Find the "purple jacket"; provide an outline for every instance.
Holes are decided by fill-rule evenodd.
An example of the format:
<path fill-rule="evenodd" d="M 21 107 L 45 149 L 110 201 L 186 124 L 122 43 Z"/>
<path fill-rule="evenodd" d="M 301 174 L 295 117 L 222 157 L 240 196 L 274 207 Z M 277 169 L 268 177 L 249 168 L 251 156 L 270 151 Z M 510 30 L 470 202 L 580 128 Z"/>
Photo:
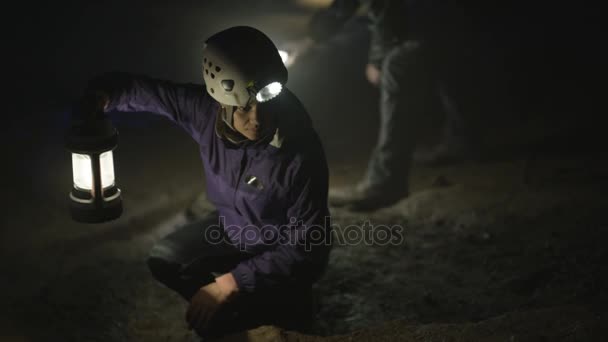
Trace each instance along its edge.
<path fill-rule="evenodd" d="M 252 257 L 240 263 L 231 271 L 240 289 L 247 292 L 281 286 L 296 282 L 312 282 L 323 272 L 331 248 L 329 214 L 327 205 L 328 173 L 324 152 L 319 139 L 304 108 L 294 95 L 286 89 L 274 100 L 280 109 L 279 132 L 284 141 L 279 148 L 266 142 L 237 146 L 218 136 L 215 128 L 219 104 L 208 95 L 203 85 L 179 84 L 121 73 L 121 87 L 114 87 L 110 93 L 111 101 L 107 111 L 148 112 L 161 114 L 181 126 L 198 142 L 204 167 L 208 199 L 215 205 L 224 224 L 224 229 L 235 247 L 250 253 Z"/>

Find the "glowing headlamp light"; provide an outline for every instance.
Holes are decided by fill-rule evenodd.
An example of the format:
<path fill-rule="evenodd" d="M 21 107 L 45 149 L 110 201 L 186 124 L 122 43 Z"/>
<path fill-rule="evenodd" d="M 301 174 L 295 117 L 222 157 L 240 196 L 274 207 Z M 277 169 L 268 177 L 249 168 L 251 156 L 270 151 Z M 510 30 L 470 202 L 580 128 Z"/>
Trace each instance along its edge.
<path fill-rule="evenodd" d="M 256 100 L 259 102 L 265 102 L 275 97 L 279 94 L 280 94 L 282 90 L 282 86 L 281 83 L 277 82 L 272 82 L 260 90 L 256 95 Z"/>

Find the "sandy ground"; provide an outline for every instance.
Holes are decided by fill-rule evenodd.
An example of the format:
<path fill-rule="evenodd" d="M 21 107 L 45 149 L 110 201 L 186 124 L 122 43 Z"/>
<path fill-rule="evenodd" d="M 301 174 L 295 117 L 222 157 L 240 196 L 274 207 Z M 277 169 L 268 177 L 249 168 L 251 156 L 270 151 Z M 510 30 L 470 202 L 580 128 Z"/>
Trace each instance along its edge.
<path fill-rule="evenodd" d="M 353 224 L 371 223 L 403 227 L 403 241 L 394 245 L 336 245 L 331 256 L 329 270 L 316 287 L 319 312 L 314 333 L 324 336 L 349 333 L 369 328 L 357 336 L 371 340 L 374 335 L 398 336 L 403 340 L 418 340 L 421 328 L 436 339 L 460 337 L 464 340 L 542 340 L 539 336 L 556 336 L 547 340 L 584 340 L 575 336 L 600 336 L 600 322 L 605 322 L 607 254 L 604 246 L 606 235 L 603 196 L 597 189 L 605 164 L 590 166 L 583 160 L 514 161 L 479 164 L 473 163 L 431 169 L 417 168 L 414 177 L 417 188 L 409 198 L 390 208 L 364 215 L 334 208 L 332 212 L 337 233 Z M 147 272 L 144 259 L 151 244 L 181 222 L 180 208 L 188 204 L 196 193 L 167 193 L 148 211 L 124 217 L 115 222 L 98 226 L 85 226 L 71 222 L 57 204 L 48 203 L 33 215 L 19 217 L 21 229 L 9 246 L 3 246 L 3 316 L 7 325 L 3 332 L 29 340 L 100 341 L 188 341 L 191 337 L 182 318 L 186 305 L 180 298 L 153 281 Z M 575 337 L 548 328 L 566 317 Z M 335 184 L 350 180 L 336 165 L 333 178 Z M 395 321 L 384 330 L 377 328 L 385 322 Z M 43 218 L 48 224 L 34 228 Z M 513 316 L 492 319 L 511 312 Z"/>
<path fill-rule="evenodd" d="M 316 286 L 317 312 L 314 334 L 330 340 L 407 341 L 605 341 L 608 254 L 606 248 L 608 221 L 605 214 L 606 159 L 594 149 L 561 149 L 572 138 L 564 132 L 571 122 L 557 118 L 549 127 L 538 117 L 519 119 L 499 115 L 499 104 L 493 117 L 482 120 L 484 148 L 494 152 L 493 157 L 434 168 L 415 166 L 410 197 L 390 208 L 363 215 L 331 207 L 337 236 L 354 224 L 387 225 L 402 233 L 403 240 L 391 245 L 335 245 L 326 274 Z M 2 170 L 6 181 L 1 226 L 0 341 L 192 341 L 183 319 L 186 303 L 151 279 L 144 261 L 151 244 L 183 223 L 183 210 L 195 200 L 204 187 L 196 146 L 187 136 L 166 121 L 145 114 L 114 118 L 122 137 L 115 157 L 119 183 L 124 192 L 125 214 L 119 220 L 101 225 L 82 225 L 69 220 L 66 197 L 71 185 L 69 157 L 62 146 L 65 100 L 76 94 L 87 77 L 105 70 L 116 69 L 146 73 L 181 81 L 196 81 L 198 41 L 219 27 L 243 20 L 214 13 L 226 13 L 225 6 L 204 10 L 195 2 L 184 2 L 182 6 L 152 5 L 147 7 L 95 6 L 76 11 L 78 20 L 60 20 L 37 33 L 47 38 L 62 31 L 59 41 L 43 40 L 37 42 L 55 52 L 39 72 L 56 86 L 46 89 L 46 96 L 24 102 L 19 116 L 8 124 L 12 144 L 2 144 L 13 166 Z M 294 69 L 289 82 L 307 106 L 329 154 L 332 187 L 352 183 L 359 178 L 375 137 L 377 93 L 366 85 L 360 72 L 366 46 L 348 38 L 337 42 L 333 49 L 352 48 L 351 66 L 339 58 L 331 60 L 331 49 L 316 56 L 313 63 Z M 246 18 L 245 23 L 264 25 L 278 39 L 299 34 L 307 14 L 283 9 Z M 263 327 L 231 340 L 276 341 L 313 341 L 322 339 Z M 333 71 L 356 90 L 352 93 L 329 92 L 335 84 L 314 77 Z M 25 94 L 41 87 L 39 83 L 28 83 L 26 74 L 19 85 Z M 101 18 L 105 20 L 98 27 L 86 24 Z M 71 18 L 74 12 L 63 12 L 64 17 Z M 348 120 L 356 112 L 360 120 Z"/>

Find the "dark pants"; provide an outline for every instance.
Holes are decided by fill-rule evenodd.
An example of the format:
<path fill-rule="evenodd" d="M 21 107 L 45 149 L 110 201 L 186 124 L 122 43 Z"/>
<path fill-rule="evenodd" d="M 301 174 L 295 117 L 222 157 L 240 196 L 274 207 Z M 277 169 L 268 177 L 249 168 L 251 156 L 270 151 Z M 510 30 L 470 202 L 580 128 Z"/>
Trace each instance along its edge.
<path fill-rule="evenodd" d="M 447 126 L 447 135 L 451 135 L 454 127 L 460 125 L 460 116 L 454 104 L 449 98 L 438 77 L 437 68 L 430 68 L 437 63 L 430 62 L 427 48 L 419 41 L 405 41 L 388 52 L 382 62 L 380 86 L 380 125 L 378 139 L 370 159 L 363 182 L 364 187 L 390 192 L 404 197 L 408 192 L 408 179 L 414 150 L 425 127 L 436 118 L 444 115 Z"/>
<path fill-rule="evenodd" d="M 157 280 L 178 293 L 187 301 L 203 286 L 214 281 L 215 276 L 229 272 L 240 262 L 254 256 L 239 250 L 226 242 L 226 239 L 218 239 L 219 236 L 226 237 L 216 212 L 199 221 L 186 225 L 162 239 L 151 249 L 148 261 L 148 265 L 152 274 Z M 201 336 L 218 336 L 233 332 L 242 331 L 262 325 L 270 324 L 293 330 L 307 332 L 312 322 L 312 306 L 311 285 L 307 284 L 296 288 L 279 288 L 257 291 L 253 293 L 240 293 L 234 301 L 223 306 L 216 314 L 205 331 L 197 331 Z"/>

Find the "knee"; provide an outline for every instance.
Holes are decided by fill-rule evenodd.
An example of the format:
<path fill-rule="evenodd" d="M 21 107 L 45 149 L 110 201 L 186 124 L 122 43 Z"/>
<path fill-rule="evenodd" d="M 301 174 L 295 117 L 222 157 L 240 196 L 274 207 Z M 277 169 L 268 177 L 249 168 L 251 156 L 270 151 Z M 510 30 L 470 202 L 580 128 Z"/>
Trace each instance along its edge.
<path fill-rule="evenodd" d="M 159 243 L 152 248 L 147 258 L 147 265 L 151 273 L 155 279 L 163 283 L 167 283 L 176 276 L 182 266 L 173 259 L 170 252 L 166 247 Z"/>

